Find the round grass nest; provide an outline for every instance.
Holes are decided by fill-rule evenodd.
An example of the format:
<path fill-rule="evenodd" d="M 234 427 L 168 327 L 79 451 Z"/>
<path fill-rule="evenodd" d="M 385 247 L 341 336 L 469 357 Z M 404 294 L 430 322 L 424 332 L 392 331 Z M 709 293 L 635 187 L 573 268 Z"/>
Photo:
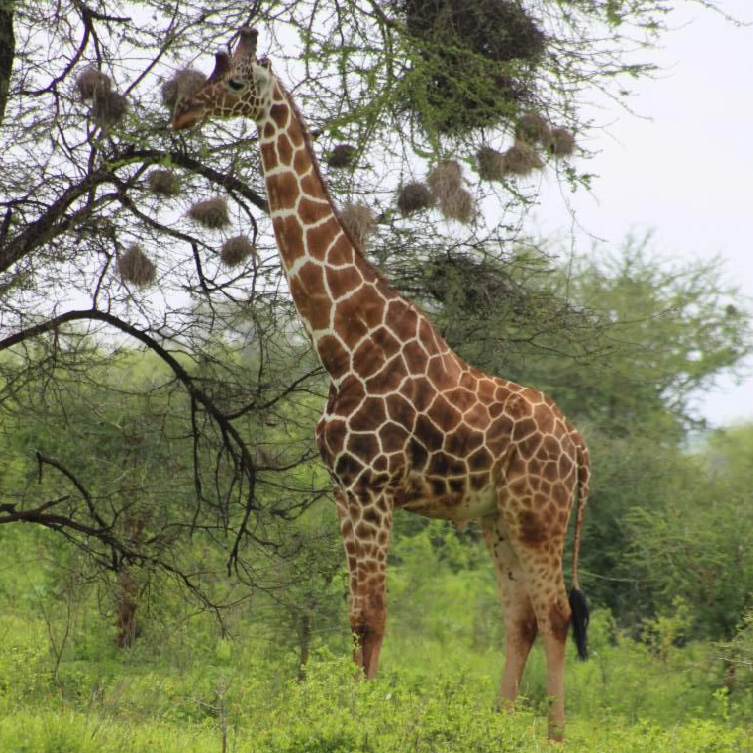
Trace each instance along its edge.
<path fill-rule="evenodd" d="M 399 210 L 404 217 L 426 209 L 432 206 L 435 202 L 435 198 L 428 186 L 422 182 L 414 181 L 403 186 L 398 193 L 397 204 Z"/>
<path fill-rule="evenodd" d="M 529 143 L 547 143 L 551 134 L 550 128 L 546 118 L 535 112 L 529 112 L 522 115 L 515 124 L 515 135 L 516 139 L 525 141 Z"/>
<path fill-rule="evenodd" d="M 478 151 L 476 157 L 478 176 L 483 180 L 492 181 L 501 181 L 507 173 L 505 158 L 504 154 L 488 146 L 482 146 Z"/>
<path fill-rule="evenodd" d="M 431 191 L 440 202 L 444 200 L 462 188 L 462 170 L 460 164 L 454 160 L 443 160 L 433 167 L 427 176 L 427 183 Z"/>
<path fill-rule="evenodd" d="M 220 251 L 220 256 L 221 260 L 226 266 L 231 267 L 237 266 L 243 262 L 250 256 L 256 253 L 255 248 L 246 235 L 240 235 L 228 239 L 223 244 Z"/>
<path fill-rule="evenodd" d="M 179 101 L 184 98 L 189 97 L 193 94 L 206 83 L 207 77 L 201 72 L 191 68 L 187 68 L 177 71 L 173 77 L 164 83 L 161 88 L 161 97 L 162 103 L 166 108 L 172 112 Z"/>
<path fill-rule="evenodd" d="M 107 75 L 101 72 L 95 66 L 87 66 L 79 75 L 76 80 L 76 89 L 83 100 L 91 99 L 100 94 L 108 93 L 111 89 L 111 80 Z"/>
<path fill-rule="evenodd" d="M 149 173 L 147 180 L 150 192 L 156 195 L 165 196 L 175 196 L 180 194 L 181 190 L 177 175 L 174 171 L 167 169 L 156 169 Z"/>
<path fill-rule="evenodd" d="M 530 146 L 523 141 L 519 141 L 504 153 L 505 171 L 520 176 L 530 175 L 534 170 L 543 168 L 543 161 L 536 151 Z"/>
<path fill-rule="evenodd" d="M 566 128 L 560 127 L 552 129 L 549 135 L 548 143 L 548 147 L 551 154 L 556 157 L 562 157 L 571 156 L 574 152 L 576 143 L 573 133 Z"/>
<path fill-rule="evenodd" d="M 336 145 L 328 157 L 327 163 L 331 168 L 344 169 L 352 167 L 354 164 L 357 152 L 357 148 L 351 144 L 344 143 Z"/>
<path fill-rule="evenodd" d="M 187 214 L 191 219 L 209 229 L 220 229 L 230 224 L 227 202 L 223 197 L 216 196 L 206 200 L 195 202 L 189 209 Z"/>
<path fill-rule="evenodd" d="M 440 201 L 440 210 L 446 219 L 454 220 L 464 224 L 468 224 L 472 221 L 476 214 L 476 209 L 475 202 L 472 195 L 465 188 L 457 188 L 455 191 Z"/>
<path fill-rule="evenodd" d="M 361 202 L 353 202 L 345 205 L 340 213 L 340 217 L 343 223 L 346 228 L 361 247 L 365 249 L 369 237 L 374 231 L 376 219 L 372 210 L 369 206 Z"/>
<path fill-rule="evenodd" d="M 140 288 L 146 287 L 154 282 L 156 278 L 156 266 L 147 256 L 139 244 L 134 243 L 122 254 L 118 258 L 117 266 L 120 277 L 125 282 L 133 284 Z"/>
<path fill-rule="evenodd" d="M 126 97 L 118 92 L 110 91 L 100 91 L 94 97 L 94 102 L 90 112 L 90 115 L 95 124 L 105 129 L 115 125 L 121 121 L 128 111 L 128 101 Z"/>
<path fill-rule="evenodd" d="M 392 0 L 392 6 L 404 15 L 408 32 L 422 40 L 440 45 L 462 46 L 485 58 L 497 61 L 524 60 L 533 62 L 542 55 L 546 47 L 546 35 L 517 0 Z"/>
<path fill-rule="evenodd" d="M 510 117 L 517 108 L 510 105 L 526 100 L 531 86 L 513 77 L 508 62 L 521 61 L 527 65 L 512 65 L 518 71 L 536 64 L 544 54 L 547 44 L 546 34 L 517 0 L 390 0 L 391 7 L 404 18 L 407 31 L 420 42 L 415 45 L 416 55 L 406 83 L 410 106 L 426 129 L 451 134 L 470 129 L 496 125 Z"/>

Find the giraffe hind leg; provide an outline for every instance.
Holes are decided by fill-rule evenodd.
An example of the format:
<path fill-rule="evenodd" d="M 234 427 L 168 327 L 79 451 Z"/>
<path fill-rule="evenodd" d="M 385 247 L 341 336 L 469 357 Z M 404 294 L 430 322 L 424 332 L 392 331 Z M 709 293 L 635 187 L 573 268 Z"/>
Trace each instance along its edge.
<path fill-rule="evenodd" d="M 506 641 L 505 663 L 500 694 L 503 706 L 511 706 L 518 694 L 527 659 L 538 632 L 538 625 L 531 600 L 527 591 L 523 570 L 517 557 L 501 526 L 501 522 L 497 517 L 482 519 L 482 527 L 486 543 L 494 563 L 499 589 L 500 600 L 505 627 Z"/>

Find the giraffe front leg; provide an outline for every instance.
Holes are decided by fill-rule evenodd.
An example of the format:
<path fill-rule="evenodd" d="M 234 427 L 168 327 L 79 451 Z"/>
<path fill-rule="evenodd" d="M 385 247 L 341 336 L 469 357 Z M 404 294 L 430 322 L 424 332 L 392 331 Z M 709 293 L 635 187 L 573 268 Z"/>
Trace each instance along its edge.
<path fill-rule="evenodd" d="M 350 597 L 350 621 L 355 643 L 354 658 L 357 667 L 362 670 L 368 680 L 376 675 L 386 619 L 385 584 L 387 548 L 391 523 L 391 503 L 384 497 L 362 499 L 341 491 L 338 497 L 338 510 L 341 520 L 341 529 L 348 562 Z"/>

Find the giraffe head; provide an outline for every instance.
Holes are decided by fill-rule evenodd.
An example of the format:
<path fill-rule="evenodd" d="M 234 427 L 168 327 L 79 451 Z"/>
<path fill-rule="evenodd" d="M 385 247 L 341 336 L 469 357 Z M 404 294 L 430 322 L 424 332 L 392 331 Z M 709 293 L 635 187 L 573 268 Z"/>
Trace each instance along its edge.
<path fill-rule="evenodd" d="M 232 57 L 224 52 L 217 52 L 214 70 L 203 86 L 189 96 L 179 101 L 172 118 L 172 129 L 178 130 L 190 127 L 201 120 L 213 117 L 227 118 L 241 116 L 257 120 L 261 117 L 270 104 L 273 79 L 270 62 L 265 58 L 258 60 L 256 54 L 258 31 L 244 27 L 239 32 L 240 38 Z"/>

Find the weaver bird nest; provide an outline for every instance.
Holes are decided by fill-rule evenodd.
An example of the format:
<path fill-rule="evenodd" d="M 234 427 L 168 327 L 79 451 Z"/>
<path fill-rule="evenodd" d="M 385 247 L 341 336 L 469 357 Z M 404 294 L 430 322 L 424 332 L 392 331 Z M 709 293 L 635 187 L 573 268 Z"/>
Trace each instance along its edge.
<path fill-rule="evenodd" d="M 206 200 L 195 202 L 189 209 L 187 214 L 191 219 L 209 229 L 220 229 L 230 224 L 227 202 L 223 197 L 214 197 Z"/>
<path fill-rule="evenodd" d="M 148 186 L 151 193 L 161 196 L 175 196 L 180 194 L 181 190 L 178 178 L 174 171 L 167 169 L 156 169 L 149 173 L 147 177 Z"/>
<path fill-rule="evenodd" d="M 125 282 L 133 284 L 141 288 L 148 286 L 156 280 L 156 266 L 147 256 L 139 244 L 133 243 L 125 252 L 119 256 L 117 266 L 121 279 Z"/>
<path fill-rule="evenodd" d="M 355 146 L 350 144 L 345 143 L 336 145 L 327 158 L 327 164 L 333 168 L 343 169 L 353 167 L 356 158 L 357 150 Z"/>
<path fill-rule="evenodd" d="M 87 100 L 111 91 L 111 82 L 108 76 L 92 66 L 89 66 L 80 73 L 76 80 L 76 87 L 79 94 L 83 100 Z"/>
<path fill-rule="evenodd" d="M 250 256 L 256 253 L 254 246 L 245 235 L 240 235 L 226 240 L 221 247 L 220 254 L 221 261 L 228 267 L 233 267 L 237 266 L 243 262 Z"/>
<path fill-rule="evenodd" d="M 371 208 L 362 202 L 347 203 L 340 212 L 340 218 L 346 228 L 361 247 L 365 250 L 370 235 L 374 232 L 376 221 L 374 214 Z"/>
<path fill-rule="evenodd" d="M 391 7 L 403 17 L 408 32 L 419 41 L 406 88 L 410 107 L 426 129 L 451 134 L 470 129 L 496 125 L 515 114 L 516 104 L 528 100 L 531 84 L 520 78 L 525 69 L 531 69 L 541 58 L 547 47 L 547 36 L 516 0 L 390 0 Z"/>
<path fill-rule="evenodd" d="M 179 101 L 184 98 L 189 97 L 197 91 L 206 82 L 207 78 L 203 73 L 194 69 L 186 68 L 176 72 L 174 76 L 163 84 L 161 88 L 161 97 L 162 103 L 166 108 L 172 112 Z"/>
<path fill-rule="evenodd" d="M 398 208 L 402 215 L 407 217 L 413 214 L 424 210 L 434 205 L 436 199 L 427 185 L 422 182 L 415 181 L 407 184 L 401 188 L 398 194 L 397 203 Z"/>

